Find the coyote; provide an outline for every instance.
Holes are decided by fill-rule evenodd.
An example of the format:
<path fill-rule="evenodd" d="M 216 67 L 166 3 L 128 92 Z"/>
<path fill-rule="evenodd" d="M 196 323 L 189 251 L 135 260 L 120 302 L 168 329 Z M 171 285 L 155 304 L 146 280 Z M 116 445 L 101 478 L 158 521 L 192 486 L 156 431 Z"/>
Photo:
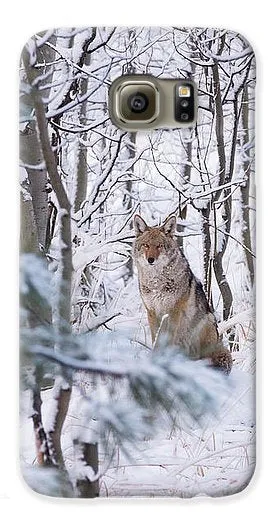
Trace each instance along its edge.
<path fill-rule="evenodd" d="M 146 309 L 153 343 L 154 345 L 159 330 L 164 331 L 167 335 L 169 344 L 179 346 L 190 359 L 201 359 L 208 358 L 213 366 L 222 369 L 225 373 L 230 373 L 232 362 L 231 354 L 223 345 L 218 336 L 216 320 L 204 293 L 202 285 L 194 275 L 183 253 L 178 246 L 174 235 L 176 227 L 176 216 L 169 216 L 160 227 L 149 227 L 141 216 L 135 215 L 134 222 L 136 237 L 133 251 L 134 261 L 137 267 L 140 291 L 142 299 Z"/>

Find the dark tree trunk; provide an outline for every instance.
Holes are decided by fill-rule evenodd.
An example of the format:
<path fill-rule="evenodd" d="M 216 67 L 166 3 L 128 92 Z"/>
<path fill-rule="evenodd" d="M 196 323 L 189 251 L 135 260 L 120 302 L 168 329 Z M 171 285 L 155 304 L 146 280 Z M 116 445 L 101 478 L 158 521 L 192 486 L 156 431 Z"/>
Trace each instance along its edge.
<path fill-rule="evenodd" d="M 99 463 L 98 456 L 98 443 L 82 443 L 79 445 L 77 441 L 73 443 L 79 450 L 79 446 L 81 450 L 81 458 L 85 464 L 93 469 L 94 474 L 96 478 L 95 480 L 91 480 L 87 478 L 83 479 L 78 479 L 76 484 L 80 499 L 81 498 L 92 498 L 99 497 L 99 479 L 97 478 L 98 472 Z"/>
<path fill-rule="evenodd" d="M 246 182 L 241 188 L 243 221 L 243 243 L 249 250 L 245 250 L 245 254 L 249 271 L 252 286 L 253 286 L 255 277 L 254 260 L 253 256 L 251 254 L 252 250 L 250 216 L 250 200 L 249 198 L 251 182 L 251 161 L 248 154 L 246 152 L 246 157 L 243 162 L 243 166 Z M 242 101 L 242 124 L 243 136 L 242 141 L 244 146 L 249 143 L 249 105 L 248 88 L 245 86 Z"/>
<path fill-rule="evenodd" d="M 218 65 L 217 60 L 212 68 L 213 74 L 213 82 L 215 97 L 215 129 L 218 155 L 219 177 L 219 186 L 224 185 L 226 178 L 226 160 L 224 138 L 224 120 L 220 85 Z M 228 239 L 226 235 L 221 250 L 215 251 L 214 255 L 213 266 L 216 278 L 223 300 L 223 319 L 225 320 L 229 317 L 231 309 L 233 297 L 223 268 L 223 259 Z M 224 201 L 224 226 L 227 232 L 230 230 L 231 216 L 231 207 L 230 198 Z M 218 200 L 222 193 L 221 189 L 215 193 L 215 200 L 214 207 L 218 205 Z M 217 212 L 214 208 L 214 214 Z"/>
<path fill-rule="evenodd" d="M 87 191 L 88 172 L 87 159 L 87 147 L 82 145 L 80 139 L 87 140 L 87 133 L 84 133 L 79 136 L 78 155 L 77 175 L 76 182 L 76 190 L 74 202 L 74 209 L 76 213 L 79 210 L 82 204 L 86 197 Z M 81 125 L 86 126 L 87 108 L 88 101 L 86 99 L 81 105 L 80 110 L 80 114 L 79 119 Z M 86 94 L 88 89 L 88 78 L 87 76 L 81 79 L 80 88 L 80 97 Z M 85 53 L 83 60 L 84 64 L 86 67 L 90 66 L 91 60 L 91 54 Z"/>

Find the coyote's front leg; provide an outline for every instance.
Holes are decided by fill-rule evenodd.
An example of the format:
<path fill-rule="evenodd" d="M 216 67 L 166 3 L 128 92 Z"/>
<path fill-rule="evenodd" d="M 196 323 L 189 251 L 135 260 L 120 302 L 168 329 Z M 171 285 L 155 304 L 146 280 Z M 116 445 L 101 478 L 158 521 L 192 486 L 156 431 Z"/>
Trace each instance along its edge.
<path fill-rule="evenodd" d="M 183 315 L 180 309 L 176 306 L 174 309 L 169 312 L 168 332 L 169 336 L 169 341 L 171 345 L 177 344 L 180 338 L 181 320 Z"/>
<path fill-rule="evenodd" d="M 147 312 L 148 320 L 150 328 L 152 340 L 152 344 L 154 344 L 155 340 L 159 327 L 159 323 L 158 319 L 154 310 L 151 310 L 147 309 Z"/>
<path fill-rule="evenodd" d="M 165 334 L 166 339 L 166 344 L 170 345 L 174 345 L 178 338 L 178 333 L 180 326 L 180 321 L 181 313 L 178 309 L 176 312 L 170 312 L 161 316 L 157 316 L 154 310 L 147 310 L 148 319 L 150 327 L 153 347 L 157 345 L 157 341 Z"/>

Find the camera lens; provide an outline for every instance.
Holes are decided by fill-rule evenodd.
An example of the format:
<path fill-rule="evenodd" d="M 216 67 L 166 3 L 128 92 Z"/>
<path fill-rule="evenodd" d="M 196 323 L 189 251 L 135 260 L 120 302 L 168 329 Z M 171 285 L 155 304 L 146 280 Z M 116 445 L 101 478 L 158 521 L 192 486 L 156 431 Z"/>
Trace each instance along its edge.
<path fill-rule="evenodd" d="M 187 113 L 181 113 L 180 117 L 182 121 L 187 121 L 189 118 L 189 114 Z"/>
<path fill-rule="evenodd" d="M 159 94 L 154 84 L 140 78 L 139 76 L 136 82 L 134 76 L 133 80 L 127 76 L 121 85 L 118 84 L 119 88 L 116 93 L 116 100 L 119 117 L 122 121 L 131 124 L 135 124 L 141 122 L 148 123 L 159 114 Z"/>
<path fill-rule="evenodd" d="M 145 112 L 147 108 L 149 103 L 148 97 L 143 93 L 139 92 L 135 92 L 137 93 L 130 95 L 127 102 L 128 104 L 129 109 L 134 113 L 140 113 Z"/>

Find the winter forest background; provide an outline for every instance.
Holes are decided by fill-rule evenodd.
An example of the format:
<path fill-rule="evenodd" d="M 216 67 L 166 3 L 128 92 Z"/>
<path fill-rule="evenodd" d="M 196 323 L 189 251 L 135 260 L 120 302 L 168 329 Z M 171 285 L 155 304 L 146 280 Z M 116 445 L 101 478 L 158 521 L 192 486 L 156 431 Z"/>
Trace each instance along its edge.
<path fill-rule="evenodd" d="M 253 472 L 255 460 L 254 374 L 255 370 L 254 272 L 255 268 L 254 117 L 255 60 L 252 49 L 241 35 L 224 30 L 161 27 L 101 28 L 58 28 L 34 36 L 23 49 L 20 73 L 21 280 L 21 454 L 23 474 L 28 484 L 38 492 L 56 496 L 77 497 L 136 495 L 150 496 L 167 495 L 186 497 L 202 494 L 218 496 L 239 491 L 247 484 Z M 178 215 L 177 238 L 196 276 L 202 281 L 207 297 L 215 312 L 220 332 L 232 352 L 233 369 L 229 378 L 208 368 L 204 362 L 189 362 L 177 349 L 169 348 L 153 351 L 145 312 L 139 295 L 136 272 L 131 257 L 134 213 L 140 213 L 149 224 L 159 225 L 172 212 Z M 191 78 L 198 84 L 198 122 L 194 128 L 131 133 L 117 129 L 110 121 L 108 113 L 108 90 L 115 77 L 129 73 L 151 74 L 157 77 Z"/>

